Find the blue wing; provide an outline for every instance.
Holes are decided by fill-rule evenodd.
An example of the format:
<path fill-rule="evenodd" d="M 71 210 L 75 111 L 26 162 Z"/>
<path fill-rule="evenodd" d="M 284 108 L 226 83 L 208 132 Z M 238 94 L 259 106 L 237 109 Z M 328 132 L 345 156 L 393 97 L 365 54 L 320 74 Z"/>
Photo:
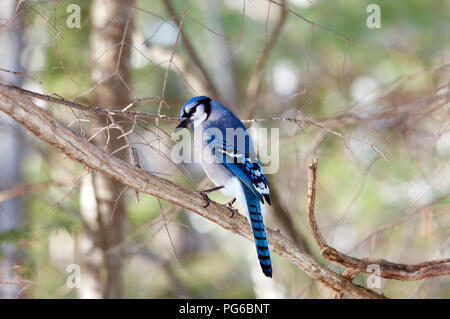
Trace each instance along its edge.
<path fill-rule="evenodd" d="M 267 241 L 261 208 L 265 198 L 268 203 L 271 203 L 266 179 L 262 171 L 261 165 L 256 157 L 250 150 L 246 152 L 239 151 L 238 148 L 229 144 L 224 141 L 220 141 L 211 136 L 208 142 L 208 146 L 212 152 L 226 168 L 230 170 L 240 180 L 244 187 L 242 187 L 246 201 L 249 220 L 253 231 L 257 253 L 261 268 L 264 274 L 268 277 L 272 277 L 272 268 L 270 254 Z"/>
<path fill-rule="evenodd" d="M 265 199 L 270 206 L 271 203 L 267 181 L 263 172 L 259 161 L 250 149 L 250 147 L 245 146 L 246 150 L 239 150 L 237 146 L 231 144 L 224 141 L 217 140 L 213 134 L 207 143 L 214 155 L 218 158 L 220 162 L 245 184 L 263 204 Z"/>

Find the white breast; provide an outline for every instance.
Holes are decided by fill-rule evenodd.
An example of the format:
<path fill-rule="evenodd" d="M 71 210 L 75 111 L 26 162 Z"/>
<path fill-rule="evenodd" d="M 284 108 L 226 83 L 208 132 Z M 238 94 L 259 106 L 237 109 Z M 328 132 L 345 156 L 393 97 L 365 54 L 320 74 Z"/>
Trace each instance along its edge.
<path fill-rule="evenodd" d="M 242 200 L 239 199 L 243 193 L 240 181 L 227 169 L 220 163 L 218 161 L 217 157 L 212 153 L 210 149 L 206 147 L 202 139 L 201 126 L 194 129 L 194 152 L 204 171 L 211 181 L 217 186 L 225 186 L 220 191 L 226 196 L 236 198 L 242 205 Z"/>

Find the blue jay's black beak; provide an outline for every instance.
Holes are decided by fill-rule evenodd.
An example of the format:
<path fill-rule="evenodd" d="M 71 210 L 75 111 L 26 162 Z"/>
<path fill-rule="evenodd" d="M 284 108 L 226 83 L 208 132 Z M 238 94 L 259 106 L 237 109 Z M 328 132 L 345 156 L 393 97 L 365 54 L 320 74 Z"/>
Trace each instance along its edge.
<path fill-rule="evenodd" d="M 181 121 L 175 128 L 173 132 L 175 133 L 176 132 L 184 128 L 185 128 L 189 127 L 190 123 L 190 120 L 189 119 L 185 119 Z"/>

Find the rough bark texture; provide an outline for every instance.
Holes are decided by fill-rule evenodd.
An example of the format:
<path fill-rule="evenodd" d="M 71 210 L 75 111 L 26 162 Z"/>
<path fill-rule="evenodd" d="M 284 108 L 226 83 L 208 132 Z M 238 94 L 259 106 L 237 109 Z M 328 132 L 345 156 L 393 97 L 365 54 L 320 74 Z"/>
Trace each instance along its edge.
<path fill-rule="evenodd" d="M 194 212 L 210 220 L 228 230 L 250 240 L 253 238 L 251 229 L 245 217 L 237 213 L 231 219 L 229 208 L 213 202 L 205 209 L 203 196 L 197 192 L 192 191 L 170 181 L 133 166 L 107 153 L 78 135 L 60 123 L 46 111 L 34 105 L 30 99 L 14 89 L 0 85 L 0 110 L 8 114 L 39 138 L 57 148 L 68 157 L 110 177 L 140 192 L 146 193 L 168 201 Z M 338 292 L 344 292 L 356 298 L 383 298 L 377 293 L 355 284 L 346 278 L 334 272 L 311 256 L 305 253 L 279 232 L 267 228 L 268 241 L 271 250 L 296 265 L 311 277 Z"/>
<path fill-rule="evenodd" d="M 99 172 L 92 171 L 82 180 L 81 203 L 81 214 L 87 229 L 86 234 L 80 238 L 83 258 L 82 276 L 84 285 L 79 289 L 80 297 L 85 298 L 122 298 L 122 282 L 123 252 L 121 247 L 126 219 L 126 213 L 122 198 L 117 198 L 124 186 L 119 182 Z M 93 28 L 91 35 L 91 59 L 96 62 L 92 66 L 91 76 L 93 84 L 100 83 L 95 88 L 92 98 L 92 104 L 102 104 L 114 109 L 129 103 L 129 89 L 125 86 L 130 83 L 131 73 L 129 47 L 125 44 L 130 42 L 133 24 L 132 19 L 134 0 L 124 1 L 95 0 L 92 4 L 91 15 Z M 122 138 L 117 138 L 123 133 L 115 126 L 111 126 L 104 134 L 97 134 L 94 140 L 95 144 L 110 153 L 124 146 L 127 142 Z M 112 124 L 117 119 L 112 116 L 98 116 L 98 123 L 93 127 L 104 127 Z M 125 158 L 126 149 L 114 154 L 121 159 Z"/>

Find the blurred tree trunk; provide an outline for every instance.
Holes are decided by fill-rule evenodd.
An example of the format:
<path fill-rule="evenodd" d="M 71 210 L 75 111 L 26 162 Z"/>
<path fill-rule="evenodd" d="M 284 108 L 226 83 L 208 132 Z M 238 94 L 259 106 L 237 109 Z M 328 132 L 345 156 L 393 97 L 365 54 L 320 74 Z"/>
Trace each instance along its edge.
<path fill-rule="evenodd" d="M 124 186 L 97 172 L 92 172 L 83 179 L 81 194 L 81 214 L 87 231 L 80 245 L 83 256 L 83 263 L 81 275 L 81 286 L 78 291 L 81 298 L 118 298 L 122 297 L 123 250 L 121 245 L 123 240 L 126 215 L 123 199 L 120 195 Z M 124 83 L 130 83 L 131 73 L 129 44 L 133 30 L 133 23 L 132 19 L 134 0 L 113 1 L 107 0 L 96 0 L 92 2 L 91 17 L 93 27 L 90 40 L 92 65 L 91 78 L 94 85 L 100 83 L 95 89 L 91 100 L 93 105 L 100 105 L 106 108 L 116 109 L 126 106 L 130 101 L 130 92 Z M 97 135 L 94 141 L 99 146 L 104 148 L 110 153 L 126 145 L 124 138 L 117 139 L 122 133 L 114 127 Z M 112 117 L 98 117 L 94 127 L 104 127 L 117 120 Z M 125 160 L 127 149 L 114 154 Z"/>
<path fill-rule="evenodd" d="M 24 150 L 23 136 L 20 125 L 9 117 L 0 113 L 0 154 L 5 155 L 0 157 L 0 191 L 3 189 L 9 189 L 19 185 L 21 181 L 21 166 Z M 2 43 L 2 48 L 0 51 L 0 67 L 7 70 L 18 72 L 23 72 L 21 61 L 22 41 L 23 26 L 22 21 L 23 14 L 15 17 L 18 0 L 3 0 L 0 16 L 4 24 L 0 32 L 0 43 Z M 21 253 L 16 244 L 11 243 L 0 245 L 0 282 L 17 282 L 19 279 L 19 270 L 12 269 L 21 262 Z M 17 197 L 0 203 L 0 233 L 8 231 L 20 227 L 23 219 L 22 207 L 20 198 Z M 22 289 L 20 285 L 11 285 L 0 285 L 0 299 L 7 298 L 15 298 L 19 297 Z M 0 75 L 0 79 L 4 82 L 20 87 L 23 82 L 23 78 L 3 71 Z"/>

